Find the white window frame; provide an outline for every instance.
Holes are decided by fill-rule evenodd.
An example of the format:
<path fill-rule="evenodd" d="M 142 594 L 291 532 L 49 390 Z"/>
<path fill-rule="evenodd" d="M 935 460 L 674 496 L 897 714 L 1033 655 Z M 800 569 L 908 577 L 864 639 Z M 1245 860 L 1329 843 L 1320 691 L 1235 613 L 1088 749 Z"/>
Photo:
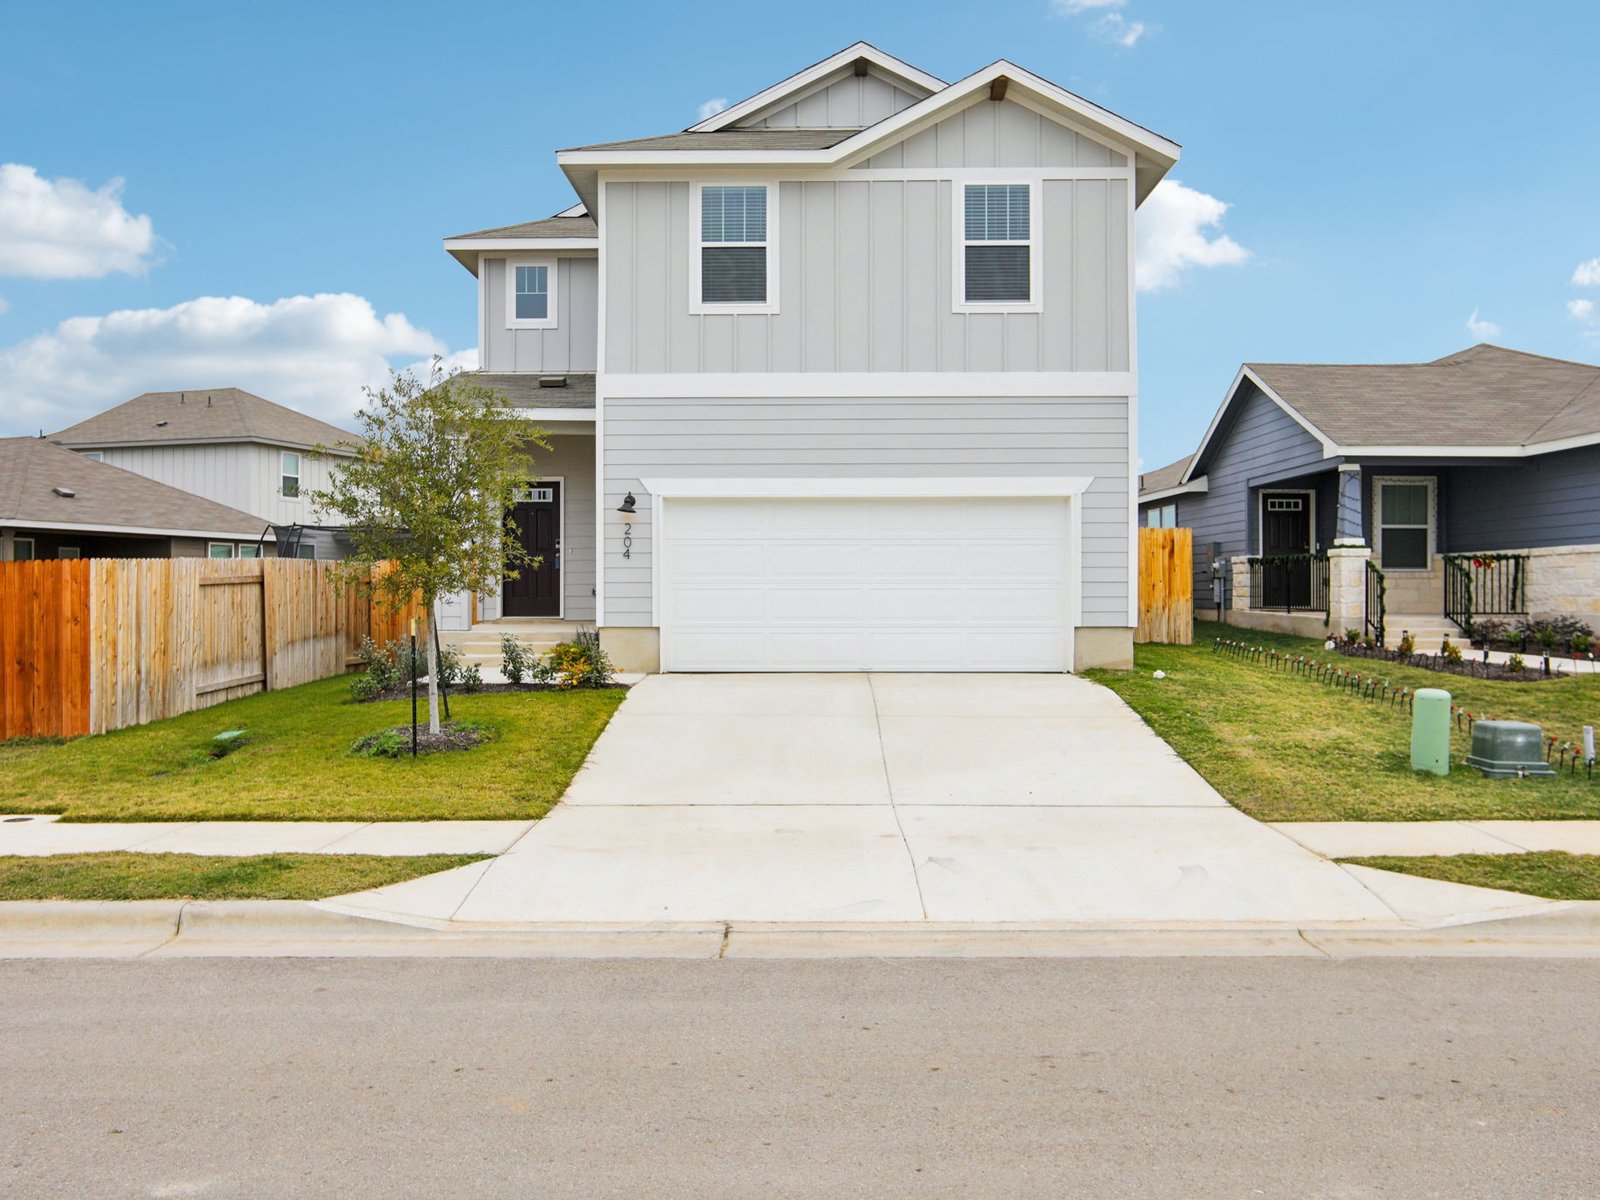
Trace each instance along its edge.
<path fill-rule="evenodd" d="M 220 560 L 225 559 L 231 559 L 237 557 L 237 547 L 233 542 L 209 541 L 207 545 L 207 558 Z M 217 554 L 213 552 L 220 549 L 228 552 L 224 554 Z"/>
<path fill-rule="evenodd" d="M 1146 509 L 1146 528 L 1175 528 L 1177 524 L 1177 504 L 1171 501 Z M 1156 517 L 1152 522 L 1151 517 Z"/>
<path fill-rule="evenodd" d="M 36 539 L 29 537 L 13 537 L 12 561 L 23 561 L 17 557 L 16 547 L 26 543 L 28 549 L 28 560 L 30 561 L 36 558 L 37 552 Z"/>
<path fill-rule="evenodd" d="M 303 456 L 297 451 L 280 450 L 279 471 L 280 480 L 278 492 L 282 498 L 293 500 L 301 499 L 300 491 L 302 480 Z M 295 481 L 295 491 L 292 495 L 284 489 L 283 480 L 291 475 Z M 293 472 L 286 469 L 287 459 L 292 456 L 295 461 L 295 468 Z"/>
<path fill-rule="evenodd" d="M 90 451 L 83 451 L 79 453 L 87 460 L 99 462 L 103 461 L 103 452 L 96 450 Z"/>
<path fill-rule="evenodd" d="M 690 222 L 689 311 L 697 315 L 726 314 L 775 314 L 779 312 L 779 204 L 780 186 L 776 180 L 763 179 L 711 179 L 691 182 Z M 702 249 L 707 246 L 734 246 L 748 248 L 760 245 L 766 251 L 766 299 L 762 302 L 706 302 L 702 300 Z M 702 194 L 705 187 L 762 187 L 766 193 L 766 239 L 764 243 L 746 242 L 731 243 L 703 241 L 701 220 Z"/>
<path fill-rule="evenodd" d="M 1436 476 L 1412 476 L 1376 475 L 1372 477 L 1373 523 L 1372 527 L 1374 560 L 1386 573 L 1393 572 L 1417 575 L 1431 573 L 1436 552 L 1437 528 L 1437 507 Z M 1421 485 L 1427 488 L 1426 564 L 1420 568 L 1391 568 L 1384 565 L 1382 540 L 1384 527 L 1383 504 L 1383 487 L 1388 484 Z M 1396 526 L 1396 528 L 1416 528 L 1416 526 Z"/>
<path fill-rule="evenodd" d="M 312 561 L 317 559 L 315 543 L 302 542 L 296 546 L 295 560 Z M 310 551 L 310 553 L 305 553 L 305 551 Z"/>
<path fill-rule="evenodd" d="M 973 179 L 956 178 L 951 181 L 950 205 L 952 214 L 952 312 L 960 314 L 985 313 L 1040 313 L 1043 307 L 1042 248 L 1042 188 L 1040 179 L 1015 178 Z M 1029 301 L 970 302 L 966 300 L 965 249 L 969 245 L 1029 245 Z M 985 241 L 968 243 L 965 234 L 965 191 L 968 186 L 992 186 L 1027 186 L 1029 190 L 1029 239 L 1026 243 Z"/>
<path fill-rule="evenodd" d="M 260 543 L 253 542 L 237 544 L 235 557 L 242 559 L 258 559 L 262 557 Z"/>
<path fill-rule="evenodd" d="M 559 296 L 559 260 L 553 256 L 535 255 L 518 255 L 509 257 L 505 261 L 505 323 L 507 329 L 553 329 L 557 327 L 557 320 Z M 547 267 L 547 316 L 543 318 L 516 318 L 516 279 L 518 267 L 540 267 Z"/>

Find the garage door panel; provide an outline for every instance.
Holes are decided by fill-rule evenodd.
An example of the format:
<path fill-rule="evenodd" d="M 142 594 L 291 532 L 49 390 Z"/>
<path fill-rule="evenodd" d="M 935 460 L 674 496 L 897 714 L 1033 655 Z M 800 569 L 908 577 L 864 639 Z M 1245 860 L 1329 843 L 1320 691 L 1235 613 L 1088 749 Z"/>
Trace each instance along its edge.
<path fill-rule="evenodd" d="M 664 662 L 671 670 L 1064 670 L 1067 664 L 1068 572 L 1068 514 L 1065 499 L 1026 498 L 898 499 L 670 500 L 663 532 L 661 607 Z"/>

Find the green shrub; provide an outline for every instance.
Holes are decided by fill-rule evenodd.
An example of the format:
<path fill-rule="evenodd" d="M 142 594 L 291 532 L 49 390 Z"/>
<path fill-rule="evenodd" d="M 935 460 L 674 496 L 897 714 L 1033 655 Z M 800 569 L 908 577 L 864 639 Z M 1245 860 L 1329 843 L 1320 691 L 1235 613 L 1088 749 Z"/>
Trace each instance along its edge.
<path fill-rule="evenodd" d="M 524 683 L 532 672 L 538 657 L 527 647 L 508 634 L 503 634 L 501 638 L 502 664 L 502 673 L 509 684 L 519 684 Z"/>
<path fill-rule="evenodd" d="M 1525 662 L 1523 656 L 1518 653 L 1513 653 L 1508 656 L 1507 666 L 1512 672 L 1522 673 L 1525 669 Z"/>
<path fill-rule="evenodd" d="M 610 686 L 614 681 L 614 669 L 607 655 L 600 645 L 598 631 L 584 629 L 572 641 L 559 644 L 550 651 L 546 664 L 555 678 L 556 686 L 564 688 L 596 688 Z"/>

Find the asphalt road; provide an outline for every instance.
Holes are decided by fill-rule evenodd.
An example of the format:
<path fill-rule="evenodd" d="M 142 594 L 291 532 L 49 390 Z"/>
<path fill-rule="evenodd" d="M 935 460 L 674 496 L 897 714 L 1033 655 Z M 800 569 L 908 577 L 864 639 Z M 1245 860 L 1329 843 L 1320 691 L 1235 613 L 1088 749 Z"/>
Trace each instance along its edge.
<path fill-rule="evenodd" d="M 206 959 L 139 962 L 0 962 L 0 1194 L 9 1197 L 693 1197 L 1341 1197 L 1592 1197 L 1600 1193 L 1600 962 L 1547 960 L 1358 960 L 612 961 Z"/>

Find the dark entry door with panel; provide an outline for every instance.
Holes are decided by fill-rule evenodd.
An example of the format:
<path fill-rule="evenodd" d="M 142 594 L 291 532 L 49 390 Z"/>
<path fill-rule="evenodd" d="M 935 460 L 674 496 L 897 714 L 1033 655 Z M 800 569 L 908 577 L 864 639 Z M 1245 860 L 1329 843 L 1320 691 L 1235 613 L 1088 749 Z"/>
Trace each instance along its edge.
<path fill-rule="evenodd" d="M 539 566 L 522 565 L 517 579 L 506 578 L 504 585 L 502 614 L 506 616 L 559 616 L 561 611 L 561 556 L 560 483 L 538 483 L 527 489 L 512 511 L 515 535 L 528 555 L 539 560 Z"/>
<path fill-rule="evenodd" d="M 1262 571 L 1262 606 L 1268 608 L 1307 608 L 1311 602 L 1311 526 L 1310 497 L 1303 492 L 1287 493 L 1264 492 L 1262 496 L 1262 553 L 1264 560 Z"/>

